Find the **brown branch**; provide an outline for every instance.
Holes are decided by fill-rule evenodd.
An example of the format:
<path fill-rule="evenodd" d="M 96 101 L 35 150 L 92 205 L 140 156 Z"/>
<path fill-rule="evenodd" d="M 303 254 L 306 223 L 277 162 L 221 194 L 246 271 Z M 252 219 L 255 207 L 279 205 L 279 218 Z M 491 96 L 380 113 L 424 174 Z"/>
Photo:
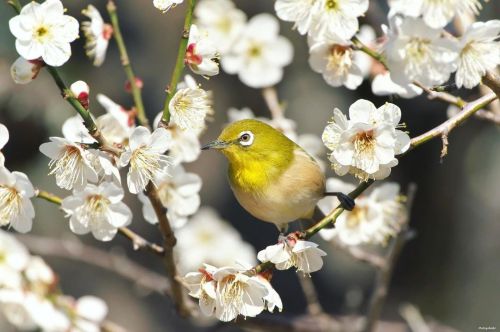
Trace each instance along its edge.
<path fill-rule="evenodd" d="M 323 314 L 323 310 L 318 298 L 316 290 L 313 282 L 312 281 L 311 276 L 302 273 L 298 273 L 297 276 L 300 284 L 307 303 L 307 312 L 313 316 L 317 316 Z"/>
<path fill-rule="evenodd" d="M 389 286 L 392 276 L 393 270 L 405 244 L 409 237 L 409 228 L 408 226 L 411 212 L 411 208 L 414 200 L 416 189 L 416 185 L 411 183 L 407 193 L 406 212 L 401 223 L 402 227 L 400 231 L 394 240 L 393 243 L 386 256 L 384 265 L 378 272 L 374 290 L 370 302 L 368 313 L 362 331 L 367 332 L 374 331 L 388 293 Z"/>
<path fill-rule="evenodd" d="M 487 86 L 496 94 L 497 98 L 499 98 L 500 100 L 500 77 L 494 73 L 492 72 L 486 72 L 482 79 L 482 83 Z"/>
<path fill-rule="evenodd" d="M 166 210 L 158 196 L 156 189 L 151 181 L 146 188 L 146 193 L 149 198 L 159 222 L 159 228 L 163 236 L 164 260 L 166 271 L 171 287 L 171 293 L 173 301 L 179 314 L 183 317 L 189 317 L 191 309 L 187 306 L 183 287 L 179 280 L 177 273 L 177 268 L 175 262 L 174 253 L 173 249 L 176 243 L 176 239 L 166 214 Z"/>
<path fill-rule="evenodd" d="M 17 236 L 31 251 L 44 256 L 48 256 L 65 258 L 81 262 L 87 264 L 99 267 L 105 270 L 111 271 L 149 291 L 158 293 L 163 295 L 170 292 L 166 278 L 156 273 L 151 271 L 132 261 L 125 256 L 111 253 L 107 251 L 86 245 L 76 239 L 65 239 L 30 235 L 25 234 Z"/>
<path fill-rule="evenodd" d="M 163 256 L 164 254 L 164 249 L 160 246 L 147 240 L 127 227 L 119 227 L 118 230 L 119 234 L 129 239 L 132 243 L 134 250 L 142 249 L 147 250 L 156 254 L 156 255 Z M 62 198 L 56 195 L 40 189 L 36 189 L 35 193 L 36 197 L 43 199 L 50 202 L 54 204 L 61 205 Z"/>
<path fill-rule="evenodd" d="M 437 99 L 445 102 L 449 104 L 454 105 L 460 108 L 464 107 L 466 103 L 466 102 L 460 98 L 445 92 L 436 91 L 429 88 L 417 81 L 412 82 L 412 85 L 413 84 L 422 89 L 422 90 L 428 94 L 428 98 L 432 100 Z"/>
<path fill-rule="evenodd" d="M 272 120 L 273 119 L 280 119 L 284 117 L 284 109 L 282 105 L 279 101 L 279 100 L 276 89 L 273 87 L 263 88 L 262 93 L 263 97 L 270 111 Z"/>

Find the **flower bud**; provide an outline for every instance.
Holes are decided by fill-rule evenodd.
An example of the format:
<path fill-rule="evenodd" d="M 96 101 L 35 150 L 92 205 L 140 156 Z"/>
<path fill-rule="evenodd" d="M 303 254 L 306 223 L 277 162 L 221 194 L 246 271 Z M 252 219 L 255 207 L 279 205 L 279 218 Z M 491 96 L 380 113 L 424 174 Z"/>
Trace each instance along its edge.
<path fill-rule="evenodd" d="M 30 83 L 34 79 L 35 79 L 44 63 L 43 61 L 39 60 L 27 60 L 20 56 L 11 66 L 11 75 L 16 84 L 26 84 Z"/>
<path fill-rule="evenodd" d="M 136 85 L 138 89 L 142 89 L 144 84 L 141 78 L 137 77 L 134 78 L 135 82 L 135 86 Z M 125 91 L 129 93 L 133 92 L 132 91 L 132 85 L 130 81 L 128 79 L 125 83 Z"/>
<path fill-rule="evenodd" d="M 70 85 L 70 90 L 86 110 L 89 108 L 89 87 L 87 83 L 83 81 L 77 81 Z"/>

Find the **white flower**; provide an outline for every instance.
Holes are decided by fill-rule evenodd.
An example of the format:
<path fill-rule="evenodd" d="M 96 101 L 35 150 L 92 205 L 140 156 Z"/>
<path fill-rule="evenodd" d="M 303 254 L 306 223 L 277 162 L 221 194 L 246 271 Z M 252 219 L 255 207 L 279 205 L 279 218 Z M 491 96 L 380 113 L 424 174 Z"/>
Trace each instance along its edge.
<path fill-rule="evenodd" d="M 200 205 L 200 201 L 199 192 L 201 188 L 202 182 L 201 178 L 197 174 L 191 173 L 187 173 L 181 165 L 177 165 L 172 169 L 171 174 L 161 173 L 155 177 L 155 183 L 157 187 L 157 192 L 162 204 L 167 210 L 166 215 L 174 228 L 181 228 L 187 221 L 189 216 L 195 213 L 198 209 Z M 158 218 L 148 197 L 139 192 L 139 198 L 143 204 L 143 213 L 145 220 L 153 224 L 158 223 Z"/>
<path fill-rule="evenodd" d="M 27 307 L 33 320 L 39 328 L 43 331 L 57 332 L 68 331 L 71 324 L 70 319 L 65 311 L 61 308 L 57 308 L 55 303 L 53 303 L 49 298 L 42 298 L 33 293 L 27 293 L 25 299 Z"/>
<path fill-rule="evenodd" d="M 371 88 L 374 95 L 382 96 L 391 95 L 397 95 L 403 98 L 412 98 L 420 94 L 424 91 L 421 88 L 411 83 L 407 83 L 403 85 L 399 85 L 392 81 L 390 72 L 386 70 L 386 72 L 376 75 L 373 79 L 371 83 Z"/>
<path fill-rule="evenodd" d="M 295 23 L 294 26 L 298 30 L 300 34 L 306 34 L 310 29 L 316 19 L 315 17 L 319 13 L 322 2 L 321 0 L 277 0 L 275 3 L 275 8 L 277 16 L 282 20 Z"/>
<path fill-rule="evenodd" d="M 289 40 L 282 36 L 278 36 L 279 26 L 277 19 L 271 15 L 265 13 L 257 15 L 250 19 L 240 36 L 231 49 L 232 50 L 221 59 L 222 68 L 229 74 L 238 74 L 240 80 L 245 84 L 254 88 L 259 88 L 271 86 L 279 82 L 283 76 L 283 67 L 291 63 L 293 56 L 293 49 Z"/>
<path fill-rule="evenodd" d="M 204 264 L 204 267 L 199 269 L 199 272 L 188 272 L 182 279 L 184 285 L 189 291 L 189 295 L 195 298 L 199 299 L 199 305 L 201 310 L 204 315 L 209 316 L 213 315 L 215 311 L 216 299 L 216 282 L 213 278 L 213 275 L 218 269 L 208 264 Z"/>
<path fill-rule="evenodd" d="M 259 252 L 257 256 L 261 262 L 272 262 L 278 270 L 285 270 L 295 266 L 298 271 L 303 271 L 304 274 L 315 272 L 321 269 L 323 265 L 323 261 L 321 257 L 326 255 L 326 252 L 318 248 L 318 244 L 309 241 L 299 240 L 289 236 L 286 240 L 275 245 L 269 246 Z"/>
<path fill-rule="evenodd" d="M 32 317 L 31 308 L 28 306 L 26 293 L 20 289 L 4 289 L 3 287 L 0 291 L 0 308 L 7 321 L 18 329 L 23 330 L 33 330 L 37 328 L 37 325 Z"/>
<path fill-rule="evenodd" d="M 0 229 L 0 289 L 5 288 L 20 288 L 21 284 L 21 273 L 27 266 L 30 258 L 29 253 L 24 245 L 17 240 L 13 235 Z"/>
<path fill-rule="evenodd" d="M 2 167 L 3 166 L 5 162 L 5 158 L 2 152 L 1 151 L 7 143 L 9 140 L 9 132 L 6 126 L 0 123 L 0 167 Z"/>
<path fill-rule="evenodd" d="M 93 60 L 93 66 L 100 66 L 104 62 L 108 45 L 113 32 L 113 29 L 111 25 L 104 22 L 98 10 L 92 5 L 88 5 L 86 9 L 82 10 L 82 14 L 90 18 L 90 21 L 83 21 L 81 27 L 86 39 L 85 48 L 87 56 Z"/>
<path fill-rule="evenodd" d="M 70 218 L 70 227 L 73 232 L 77 234 L 85 234 L 92 232 L 95 238 L 102 241 L 111 241 L 117 232 L 117 228 L 126 226 L 131 223 L 132 215 L 131 211 L 122 201 L 124 194 L 123 189 L 110 182 L 104 182 L 97 186 L 89 184 L 82 191 L 75 190 L 72 196 L 66 197 L 62 202 L 61 206 Z"/>
<path fill-rule="evenodd" d="M 326 126 L 322 137 L 326 147 L 332 151 L 330 158 L 333 168 L 338 175 L 344 175 L 348 172 L 363 180 L 384 178 L 389 175 L 392 167 L 398 164 L 395 155 L 402 153 L 409 148 L 410 139 L 406 133 L 396 129 L 399 125 L 401 114 L 400 108 L 391 103 L 387 103 L 377 109 L 372 103 L 366 100 L 361 99 L 352 104 L 349 110 L 350 121 L 345 117 L 339 109 L 335 109 L 332 121 Z"/>
<path fill-rule="evenodd" d="M 244 12 L 236 8 L 231 0 L 203 0 L 196 4 L 194 13 L 196 17 L 196 21 L 202 30 L 207 31 L 209 39 L 217 46 L 217 50 L 223 55 L 229 51 L 232 45 L 237 38 L 244 27 L 246 22 L 246 16 Z"/>
<path fill-rule="evenodd" d="M 363 73 L 357 63 L 355 54 L 359 52 L 354 51 L 349 44 L 344 44 L 332 42 L 320 42 L 311 46 L 309 52 L 310 52 L 309 63 L 311 67 L 315 72 L 322 73 L 323 77 L 328 84 L 334 87 L 338 87 L 343 85 L 349 89 L 354 90 L 363 82 Z"/>
<path fill-rule="evenodd" d="M 32 256 L 29 261 L 24 271 L 25 277 L 30 283 L 32 288 L 34 284 L 43 284 L 47 286 L 51 285 L 55 282 L 56 278 L 54 273 L 52 270 L 41 257 L 36 256 Z"/>
<path fill-rule="evenodd" d="M 469 89 L 473 88 L 481 82 L 481 77 L 485 75 L 486 71 L 493 70 L 500 64 L 500 43 L 498 40 L 500 37 L 500 20 L 493 20 L 485 22 L 475 22 L 469 26 L 465 33 L 460 39 L 461 50 L 459 56 L 458 68 L 455 77 L 456 83 L 459 88 L 463 86 Z"/>
<path fill-rule="evenodd" d="M 250 277 L 231 267 L 219 268 L 212 276 L 217 283 L 216 294 L 216 305 L 215 316 L 220 320 L 226 322 L 233 320 L 239 315 L 247 317 L 254 317 L 260 313 L 266 308 L 264 299 L 268 294 L 267 287 L 261 279 L 257 277 Z"/>
<path fill-rule="evenodd" d="M 441 84 L 447 81 L 451 73 L 457 69 L 458 46 L 457 42 L 451 39 L 441 37 L 442 29 L 434 29 L 427 26 L 422 19 L 408 17 L 401 21 L 397 17 L 393 19 L 391 28 L 388 32 L 388 41 L 385 47 L 385 54 L 387 58 L 387 63 L 391 73 L 391 77 L 394 82 L 401 85 L 417 81 L 426 86 L 432 86 Z"/>
<path fill-rule="evenodd" d="M 20 84 L 25 84 L 29 83 L 36 78 L 44 64 L 43 61 L 37 60 L 38 59 L 32 60 L 27 60 L 22 57 L 18 57 L 18 58 L 12 65 L 10 69 L 11 76 L 15 83 Z"/>
<path fill-rule="evenodd" d="M 399 185 L 395 183 L 384 183 L 374 189 L 371 193 L 362 195 L 356 200 L 356 205 L 352 211 L 344 211 L 337 219 L 334 229 L 324 229 L 319 232 L 322 238 L 328 241 L 336 237 L 345 244 L 350 245 L 371 244 L 386 245 L 389 238 L 397 235 L 401 228 L 401 224 L 404 220 L 404 208 L 399 191 Z M 327 191 L 345 190 L 349 191 L 355 188 L 353 185 L 347 184 L 337 179 L 327 179 Z M 339 204 L 338 200 L 333 197 L 328 197 L 321 200 L 318 205 L 322 211 L 330 211 Z"/>
<path fill-rule="evenodd" d="M 30 200 L 35 194 L 33 186 L 28 178 L 24 173 L 18 172 L 11 172 L 1 165 L 0 170 L 0 226 L 5 226 L 9 225 L 19 232 L 24 233 L 29 232 L 32 227 L 32 221 L 35 215 L 35 211 Z"/>
<path fill-rule="evenodd" d="M 95 170 L 92 166 L 89 159 L 89 152 L 83 149 L 80 144 L 74 143 L 64 138 L 56 137 L 50 137 L 51 142 L 41 144 L 38 150 L 51 159 L 49 166 L 51 170 L 49 175 L 55 174 L 56 178 L 56 182 L 58 186 L 64 189 L 70 190 L 74 188 L 81 189 L 89 182 L 97 182 L 98 178 Z"/>
<path fill-rule="evenodd" d="M 81 296 L 77 301 L 75 307 L 75 313 L 77 317 L 73 322 L 73 329 L 70 330 L 70 332 L 101 332 L 101 324 L 104 320 L 108 313 L 108 307 L 105 302 L 101 299 L 97 297 L 93 296 Z"/>
<path fill-rule="evenodd" d="M 78 36 L 78 21 L 74 18 L 64 14 L 64 10 L 63 5 L 60 0 L 47 0 L 41 4 L 33 1 L 23 7 L 20 14 L 10 19 L 9 24 L 10 31 L 16 38 L 16 50 L 22 57 L 28 60 L 34 60 L 41 57 L 45 63 L 51 66 L 60 66 L 70 59 L 71 53 L 70 42 L 74 41 Z"/>
<path fill-rule="evenodd" d="M 163 154 L 170 148 L 171 135 L 163 128 L 158 128 L 152 133 L 145 127 L 139 126 L 132 131 L 127 149 L 120 157 L 121 166 L 125 166 L 130 163 L 127 179 L 128 188 L 131 193 L 136 194 L 145 189 L 150 180 L 156 185 L 155 178 L 158 174 L 167 172 L 167 168 L 170 164 L 169 157 Z"/>
<path fill-rule="evenodd" d="M 217 266 L 228 266 L 232 265 L 236 262 L 248 262 L 252 264 L 256 263 L 255 257 L 256 255 L 254 248 L 248 243 L 244 241 L 239 233 L 229 222 L 222 220 L 214 209 L 207 207 L 202 207 L 188 222 L 185 226 L 176 231 L 177 244 L 174 249 L 178 258 L 178 264 L 179 270 L 183 273 L 196 270 L 204 263 L 206 263 Z"/>
<path fill-rule="evenodd" d="M 417 17 L 422 15 L 425 23 L 432 28 L 442 28 L 448 24 L 456 14 L 462 15 L 467 14 L 478 14 L 481 5 L 479 0 L 389 0 L 389 4 L 392 12 L 401 13 L 408 16 Z"/>
<path fill-rule="evenodd" d="M 69 141 L 74 142 L 86 144 L 91 144 L 97 141 L 90 135 L 87 128 L 83 125 L 83 120 L 79 114 L 76 115 L 71 117 L 65 120 L 62 127 L 62 133 L 65 139 Z"/>
<path fill-rule="evenodd" d="M 198 133 L 205 128 L 205 120 L 208 115 L 213 113 L 210 93 L 200 88 L 192 78 L 185 77 L 187 87 L 179 88 L 169 103 L 169 107 L 171 118 L 170 122 L 185 130 L 191 130 Z"/>
<path fill-rule="evenodd" d="M 185 58 L 185 62 L 194 73 L 204 76 L 213 76 L 218 74 L 219 72 L 218 56 L 217 51 L 211 40 L 208 38 L 207 34 L 200 33 L 197 26 L 193 24 L 190 28 L 189 38 Z"/>
<path fill-rule="evenodd" d="M 368 8 L 369 2 L 368 0 L 318 0 L 318 9 L 315 9 L 315 16 L 312 21 L 313 26 L 309 32 L 316 40 L 327 39 L 337 39 L 348 40 L 352 38 L 358 30 L 359 25 L 358 21 L 358 17 L 364 15 Z"/>
<path fill-rule="evenodd" d="M 107 114 L 99 116 L 96 120 L 96 123 L 104 137 L 108 140 L 116 144 L 121 144 L 126 140 L 127 140 L 135 126 L 135 114 L 132 112 L 127 110 L 122 106 L 116 103 L 106 96 L 102 94 L 97 94 L 96 98 L 100 105 L 106 110 Z"/>
<path fill-rule="evenodd" d="M 257 278 L 262 281 L 263 285 L 267 288 L 268 294 L 262 299 L 264 299 L 266 304 L 266 308 L 269 312 L 273 312 L 276 307 L 280 313 L 281 312 L 283 308 L 283 306 L 281 298 L 274 288 L 273 288 L 271 284 L 265 277 L 261 275 L 257 275 Z"/>
<path fill-rule="evenodd" d="M 182 3 L 184 1 L 182 0 L 153 0 L 153 5 L 158 9 L 164 13 L 168 11 L 170 8 Z"/>

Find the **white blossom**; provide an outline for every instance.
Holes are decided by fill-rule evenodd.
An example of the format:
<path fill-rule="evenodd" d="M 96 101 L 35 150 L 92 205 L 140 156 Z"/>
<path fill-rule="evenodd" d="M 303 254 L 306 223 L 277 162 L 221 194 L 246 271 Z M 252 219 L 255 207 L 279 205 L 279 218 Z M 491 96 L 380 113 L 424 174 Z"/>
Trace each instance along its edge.
<path fill-rule="evenodd" d="M 218 54 L 216 48 L 206 33 L 200 32 L 197 26 L 193 24 L 190 28 L 189 38 L 185 58 L 185 62 L 194 73 L 204 76 L 213 76 L 219 74 Z"/>
<path fill-rule="evenodd" d="M 156 185 L 155 178 L 158 174 L 167 172 L 167 169 L 170 164 L 169 157 L 163 154 L 169 149 L 171 142 L 171 135 L 163 128 L 158 128 L 152 133 L 145 127 L 139 126 L 134 129 L 130 135 L 129 144 L 125 152 L 121 153 L 120 160 L 121 166 L 125 166 L 129 164 L 129 170 L 127 176 L 127 182 L 130 193 L 136 194 L 145 189 L 150 180 Z"/>
<path fill-rule="evenodd" d="M 200 205 L 200 200 L 199 193 L 202 183 L 201 179 L 196 173 L 187 173 L 181 165 L 177 165 L 171 169 L 171 174 L 161 173 L 155 177 L 155 183 L 157 187 L 158 196 L 162 204 L 167 210 L 166 214 L 173 228 L 180 228 L 188 221 L 188 217 L 196 212 Z M 158 219 L 153 207 L 148 197 L 140 192 L 139 197 L 143 205 L 143 213 L 145 220 L 153 224 L 158 223 Z"/>
<path fill-rule="evenodd" d="M 265 13 L 257 15 L 250 19 L 241 34 L 232 47 L 230 52 L 221 59 L 222 68 L 229 74 L 238 74 L 239 79 L 245 84 L 253 88 L 259 88 L 271 86 L 281 81 L 283 74 L 283 67 L 291 63 L 293 56 L 293 49 L 289 40 L 282 36 L 278 36 L 279 26 L 277 19 L 271 15 Z"/>
<path fill-rule="evenodd" d="M 100 332 L 102 323 L 107 315 L 108 313 L 108 307 L 106 303 L 101 299 L 96 296 L 83 296 L 78 299 L 75 306 L 75 313 L 77 318 L 73 322 L 73 326 L 70 332 Z"/>
<path fill-rule="evenodd" d="M 263 299 L 265 300 L 266 308 L 269 312 L 273 312 L 276 307 L 280 313 L 281 312 L 283 308 L 283 306 L 281 298 L 277 292 L 272 286 L 270 282 L 266 278 L 261 275 L 257 275 L 257 276 L 266 288 L 268 292 L 268 293 Z"/>
<path fill-rule="evenodd" d="M 32 227 L 32 221 L 35 215 L 35 211 L 30 200 L 35 194 L 35 191 L 31 183 L 26 174 L 19 172 L 11 172 L 3 166 L 0 166 L 0 226 L 5 226 L 9 225 L 19 232 L 24 233 L 29 232 Z"/>
<path fill-rule="evenodd" d="M 28 84 L 37 77 L 40 70 L 44 65 L 43 61 L 37 60 L 27 60 L 22 57 L 18 57 L 12 65 L 10 69 L 11 76 L 15 83 L 20 84 Z"/>
<path fill-rule="evenodd" d="M 239 315 L 247 317 L 254 317 L 262 312 L 266 307 L 264 298 L 268 295 L 267 287 L 261 279 L 257 277 L 251 277 L 231 267 L 219 268 L 212 276 L 217 283 L 216 292 L 216 301 L 215 316 L 220 320 L 226 322 L 234 320 Z"/>
<path fill-rule="evenodd" d="M 21 273 L 27 266 L 30 258 L 29 253 L 24 245 L 17 240 L 13 235 L 0 229 L 0 289 L 7 288 L 20 288 L 21 284 Z"/>
<path fill-rule="evenodd" d="M 1 151 L 7 143 L 9 140 L 9 132 L 6 126 L 0 123 L 0 167 L 2 167 L 3 166 L 5 162 L 5 158 L 2 152 Z"/>
<path fill-rule="evenodd" d="M 98 117 L 96 123 L 104 137 L 108 140 L 116 144 L 123 144 L 129 137 L 135 126 L 135 114 L 132 112 L 127 110 L 122 106 L 116 103 L 106 96 L 102 94 L 97 94 L 96 98 L 100 105 L 105 109 L 107 113 Z"/>
<path fill-rule="evenodd" d="M 352 211 L 345 211 L 336 219 L 335 228 L 321 230 L 320 234 L 323 239 L 329 241 L 336 238 L 348 245 L 372 244 L 385 245 L 388 239 L 397 235 L 401 228 L 401 225 L 404 220 L 404 208 L 399 190 L 399 185 L 396 183 L 383 183 L 368 194 L 361 195 L 356 201 L 356 205 Z M 346 183 L 337 179 L 329 178 L 326 185 L 328 191 L 337 191 L 348 192 L 354 190 L 354 185 Z M 339 201 L 334 197 L 326 197 L 318 202 L 318 207 L 325 213 L 330 213 L 333 209 L 339 205 Z"/>
<path fill-rule="evenodd" d="M 407 83 L 402 85 L 397 84 L 391 80 L 391 74 L 389 71 L 385 71 L 385 72 L 375 75 L 371 83 L 371 88 L 374 95 L 382 96 L 393 95 L 397 95 L 403 98 L 412 98 L 420 94 L 424 91 L 421 88 L 411 83 Z"/>
<path fill-rule="evenodd" d="M 70 218 L 70 227 L 73 232 L 77 234 L 86 234 L 91 232 L 96 239 L 103 241 L 110 241 L 116 235 L 118 227 L 124 227 L 131 223 L 132 215 L 131 211 L 122 201 L 124 194 L 123 189 L 112 183 L 104 182 L 97 186 L 90 184 L 80 191 L 75 190 L 72 195 L 64 199 L 61 206 Z"/>
<path fill-rule="evenodd" d="M 200 28 L 208 33 L 208 37 L 216 46 L 218 51 L 223 55 L 227 53 L 235 41 L 239 36 L 246 23 L 246 16 L 244 12 L 236 8 L 231 0 L 203 0 L 198 2 L 195 8 L 194 13 L 196 17 L 196 21 Z"/>
<path fill-rule="evenodd" d="M 9 24 L 10 31 L 16 38 L 16 49 L 19 54 L 27 60 L 34 60 L 41 57 L 45 63 L 51 66 L 60 66 L 69 60 L 71 53 L 70 43 L 78 37 L 78 31 L 79 25 L 77 20 L 70 16 L 64 14 L 63 3 L 59 0 L 47 0 L 40 4 L 33 1 L 24 6 L 21 10 L 20 14 L 10 19 Z"/>
<path fill-rule="evenodd" d="M 177 244 L 175 248 L 175 252 L 178 258 L 178 264 L 179 270 L 183 273 L 196 270 L 204 263 L 206 263 L 217 266 L 228 266 L 232 265 L 236 262 L 247 262 L 252 264 L 256 263 L 255 257 L 256 253 L 253 247 L 248 242 L 244 241 L 238 231 L 228 222 L 222 219 L 213 208 L 203 207 L 193 216 L 192 216 L 185 226 L 176 231 Z"/>
<path fill-rule="evenodd" d="M 62 133 L 65 139 L 69 141 L 79 143 L 86 144 L 90 144 L 96 142 L 94 138 L 90 135 L 86 127 L 84 126 L 82 117 L 78 114 L 66 119 L 62 126 Z"/>
<path fill-rule="evenodd" d="M 89 159 L 89 152 L 82 148 L 80 144 L 72 142 L 64 138 L 56 137 L 50 137 L 51 142 L 41 144 L 38 150 L 51 159 L 49 166 L 51 170 L 49 175 L 55 174 L 57 185 L 64 189 L 70 190 L 74 188 L 81 189 L 89 182 L 96 182 L 98 179 L 96 171 L 92 166 Z"/>
<path fill-rule="evenodd" d="M 189 295 L 195 298 L 199 299 L 199 305 L 202 313 L 207 316 L 213 315 L 215 311 L 216 301 L 216 289 L 217 285 L 215 280 L 213 278 L 213 274 L 218 270 L 213 266 L 204 263 L 204 268 L 200 268 L 198 272 L 188 272 L 182 279 L 184 285 L 189 291 Z"/>
<path fill-rule="evenodd" d="M 309 241 L 299 240 L 290 236 L 278 244 L 269 246 L 259 252 L 257 256 L 261 262 L 272 262 L 278 270 L 285 270 L 294 267 L 305 274 L 315 272 L 321 269 L 323 265 L 323 261 L 321 257 L 326 255 L 326 252 L 318 248 L 317 244 Z"/>
<path fill-rule="evenodd" d="M 389 175 L 392 167 L 399 163 L 394 156 L 408 150 L 410 141 L 409 136 L 405 133 L 397 129 L 401 116 L 401 111 L 395 104 L 387 103 L 377 109 L 372 103 L 366 100 L 361 99 L 352 104 L 349 110 L 350 121 L 345 116 L 339 109 L 335 109 L 332 121 L 326 126 L 322 137 L 326 147 L 332 151 L 330 158 L 333 168 L 338 175 L 344 175 L 349 172 L 361 180 L 385 178 Z"/>
<path fill-rule="evenodd" d="M 389 0 L 389 4 L 391 8 L 391 12 L 403 14 L 407 16 L 417 17 L 422 15 L 425 24 L 433 28 L 441 28 L 447 25 L 452 20 L 455 15 L 474 14 L 478 14 L 481 5 L 479 0 L 399 0 Z"/>
<path fill-rule="evenodd" d="M 90 89 L 87 83 L 83 81 L 80 80 L 75 82 L 70 85 L 70 90 L 84 108 L 87 109 L 89 108 L 89 97 Z"/>
<path fill-rule="evenodd" d="M 153 5 L 158 9 L 164 13 L 168 11 L 171 8 L 183 2 L 183 0 L 153 0 Z"/>
<path fill-rule="evenodd" d="M 316 0 L 319 2 L 315 11 L 315 16 L 312 20 L 312 26 L 309 32 L 316 40 L 327 39 L 337 39 L 348 40 L 352 38 L 359 29 L 358 17 L 362 16 L 368 10 L 369 0 Z"/>
<path fill-rule="evenodd" d="M 91 21 L 83 21 L 81 28 L 85 36 L 86 40 L 85 46 L 86 54 L 89 58 L 93 60 L 93 66 L 100 66 L 104 62 L 110 38 L 112 37 L 113 29 L 111 25 L 104 22 L 102 17 L 98 10 L 92 5 L 88 5 L 86 9 L 82 10 L 82 14 L 88 17 Z"/>
<path fill-rule="evenodd" d="M 18 329 L 23 330 L 33 330 L 37 328 L 37 325 L 32 317 L 31 309 L 28 305 L 27 298 L 28 293 L 24 292 L 20 289 L 6 289 L 2 288 L 0 291 L 0 309 L 7 321 Z"/>
<path fill-rule="evenodd" d="M 197 134 L 204 130 L 205 126 L 205 120 L 207 116 L 213 113 L 211 97 L 211 94 L 199 87 L 193 78 L 188 75 L 186 75 L 183 85 L 179 84 L 179 88 L 169 103 L 170 116 L 171 116 L 170 122 L 176 125 L 183 130 L 190 130 L 196 132 Z"/>
<path fill-rule="evenodd" d="M 300 34 L 306 34 L 310 30 L 311 26 L 315 23 L 317 14 L 322 10 L 321 6 L 322 2 L 321 0 L 277 0 L 275 3 L 275 8 L 277 16 L 284 21 L 294 22 L 294 28 L 297 28 Z"/>
<path fill-rule="evenodd" d="M 42 258 L 38 256 L 31 256 L 29 261 L 24 271 L 24 274 L 27 280 L 30 284 L 32 289 L 34 287 L 33 285 L 41 284 L 45 287 L 51 286 L 56 280 L 56 276 L 52 270 Z"/>
<path fill-rule="evenodd" d="M 387 58 L 387 63 L 391 73 L 391 79 L 396 83 L 400 85 L 404 85 L 414 81 L 418 81 L 426 86 L 432 86 L 441 84 L 447 81 L 451 73 L 457 69 L 458 44 L 455 40 L 441 36 L 442 30 L 428 27 L 422 19 L 408 17 L 401 20 L 396 16 L 391 23 L 391 29 L 387 32 L 388 40 L 385 46 L 385 54 Z"/>
<path fill-rule="evenodd" d="M 481 83 L 481 78 L 487 71 L 494 70 L 500 63 L 500 41 L 498 41 L 500 37 L 500 20 L 492 20 L 485 22 L 475 22 L 470 25 L 460 39 L 460 44 L 461 50 L 459 56 L 458 67 L 455 78 L 457 87 L 464 87 L 470 89 Z"/>

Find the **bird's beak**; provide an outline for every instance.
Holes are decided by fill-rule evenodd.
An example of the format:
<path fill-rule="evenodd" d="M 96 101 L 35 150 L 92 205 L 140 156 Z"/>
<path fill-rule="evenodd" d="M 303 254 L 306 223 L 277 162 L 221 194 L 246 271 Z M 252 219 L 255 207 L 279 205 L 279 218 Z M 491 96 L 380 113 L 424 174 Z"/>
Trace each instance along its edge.
<path fill-rule="evenodd" d="M 218 140 L 215 140 L 201 147 L 201 150 L 216 149 L 222 149 L 226 148 L 229 144 L 226 142 Z"/>

